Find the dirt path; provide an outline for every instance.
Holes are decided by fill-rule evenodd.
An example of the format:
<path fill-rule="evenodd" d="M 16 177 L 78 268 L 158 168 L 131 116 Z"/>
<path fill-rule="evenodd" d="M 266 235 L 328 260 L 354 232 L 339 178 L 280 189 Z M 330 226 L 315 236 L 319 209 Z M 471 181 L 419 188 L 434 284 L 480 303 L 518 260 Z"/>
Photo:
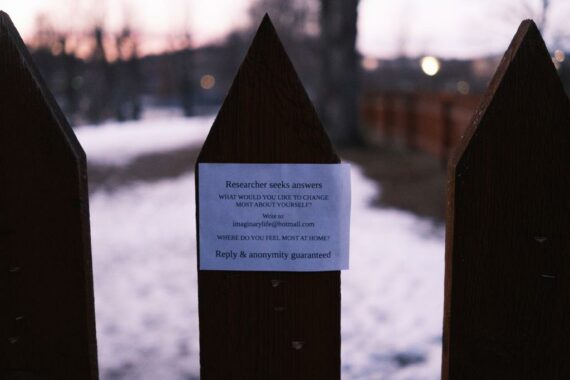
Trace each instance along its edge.
<path fill-rule="evenodd" d="M 201 148 L 195 146 L 191 146 L 168 152 L 164 152 L 140 156 L 126 165 L 120 166 L 88 164 L 89 191 L 92 192 L 103 190 L 111 192 L 128 185 L 137 182 L 153 182 L 163 179 L 177 177 L 186 173 L 194 170 L 194 164 Z"/>
<path fill-rule="evenodd" d="M 390 207 L 407 210 L 419 215 L 431 218 L 437 223 L 443 223 L 445 206 L 445 171 L 438 159 L 419 152 L 405 152 L 387 148 L 366 148 L 357 150 L 343 150 L 339 153 L 345 159 L 362 166 L 365 175 L 381 185 L 380 195 L 375 204 L 382 207 Z M 176 177 L 192 171 L 199 151 L 199 147 L 192 146 L 169 152 L 140 156 L 127 165 L 123 166 L 99 165 L 90 165 L 88 170 L 90 191 L 93 192 L 102 190 L 111 192 L 135 182 L 153 182 L 163 179 Z"/>
<path fill-rule="evenodd" d="M 358 164 L 362 167 L 366 176 L 378 182 L 382 188 L 376 204 L 383 207 L 390 207 L 407 210 L 419 215 L 431 218 L 438 224 L 444 222 L 445 210 L 446 171 L 439 159 L 420 152 L 413 152 L 397 150 L 392 148 L 375 148 L 371 147 L 357 150 L 341 150 L 342 158 Z"/>

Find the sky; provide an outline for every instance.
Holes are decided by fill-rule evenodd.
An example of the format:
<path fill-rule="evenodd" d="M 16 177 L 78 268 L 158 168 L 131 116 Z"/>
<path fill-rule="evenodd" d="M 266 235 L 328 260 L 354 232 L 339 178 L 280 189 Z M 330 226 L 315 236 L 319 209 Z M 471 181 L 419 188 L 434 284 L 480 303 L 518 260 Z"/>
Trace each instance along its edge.
<path fill-rule="evenodd" d="M 400 54 L 415 56 L 429 54 L 447 58 L 466 58 L 492 54 L 501 54 L 507 47 L 520 21 L 529 15 L 520 5 L 520 1 L 538 4 L 538 0 L 361 0 L 359 7 L 359 23 L 358 48 L 363 55 L 380 58 L 391 58 Z M 110 27 L 118 27 L 128 12 L 130 21 L 138 28 L 144 30 L 145 52 L 161 51 L 172 36 L 181 35 L 187 30 L 191 33 L 194 43 L 200 45 L 219 40 L 231 29 L 245 25 L 249 22 L 247 10 L 252 0 L 48 0 L 0 0 L 0 8 L 8 13 L 25 39 L 32 34 L 35 20 L 40 13 L 48 13 L 57 23 L 77 29 L 81 28 L 81 21 L 100 16 Z M 570 12 L 563 4 L 567 0 L 552 0 L 551 25 L 546 34 L 547 41 L 553 40 L 552 35 L 559 32 L 560 25 L 565 25 L 564 19 Z M 92 9 L 107 9 L 105 12 Z"/>

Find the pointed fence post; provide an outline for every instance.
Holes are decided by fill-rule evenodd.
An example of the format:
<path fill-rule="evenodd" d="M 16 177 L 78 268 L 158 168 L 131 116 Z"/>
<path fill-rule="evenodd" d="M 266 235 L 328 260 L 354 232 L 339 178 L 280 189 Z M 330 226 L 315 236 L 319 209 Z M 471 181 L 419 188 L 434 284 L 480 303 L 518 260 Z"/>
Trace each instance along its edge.
<path fill-rule="evenodd" d="M 40 77 L 23 42 L 6 14 L 0 11 L 0 285 L 0 379 L 98 379 L 97 364 L 88 207 L 85 155 L 61 112 Z"/>
<path fill-rule="evenodd" d="M 450 166 L 450 179 L 446 253 L 446 289 L 443 367 L 443 379 L 452 380 L 487 379 L 570 379 L 570 244 L 570 105 L 549 54 L 535 24 L 528 19 L 522 23 L 502 61 L 486 95 Z"/>
<path fill-rule="evenodd" d="M 199 271 L 199 300 L 201 375 L 203 379 L 332 379 L 340 379 L 340 272 L 249 272 Z M 339 163 L 340 161 L 319 121 L 312 105 L 302 86 L 268 16 L 263 21 L 242 64 L 199 156 L 198 163 Z M 197 164 L 197 190 L 200 175 Z"/>

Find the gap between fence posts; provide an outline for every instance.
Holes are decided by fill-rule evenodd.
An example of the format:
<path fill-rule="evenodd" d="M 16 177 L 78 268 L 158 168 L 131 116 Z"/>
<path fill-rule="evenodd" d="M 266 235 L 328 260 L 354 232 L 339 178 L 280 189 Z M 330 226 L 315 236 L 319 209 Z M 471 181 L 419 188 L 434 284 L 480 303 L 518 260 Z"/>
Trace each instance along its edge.
<path fill-rule="evenodd" d="M 443 368 L 443 380 L 498 379 L 570 379 L 570 208 L 570 105 L 550 56 L 535 24 L 529 20 L 522 23 L 503 59 L 477 112 L 450 165 L 447 224 Z"/>
<path fill-rule="evenodd" d="M 340 379 L 340 272 L 239 272 L 198 270 L 199 299 L 201 375 L 203 379 L 284 379 Z M 267 15 L 263 20 L 202 149 L 198 159 L 199 163 L 339 163 L 340 161 L 318 119 L 315 111 Z M 197 163 L 197 198 L 200 174 Z"/>

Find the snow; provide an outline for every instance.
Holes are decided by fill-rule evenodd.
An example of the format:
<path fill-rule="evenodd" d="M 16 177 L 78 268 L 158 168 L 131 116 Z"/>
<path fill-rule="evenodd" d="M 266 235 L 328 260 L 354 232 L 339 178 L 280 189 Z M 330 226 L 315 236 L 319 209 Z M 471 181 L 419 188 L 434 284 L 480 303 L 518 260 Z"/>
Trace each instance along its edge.
<path fill-rule="evenodd" d="M 199 361 L 194 191 L 194 174 L 154 182 L 142 182 L 110 192 L 98 191 L 90 197 L 99 359 L 102 379 L 193 379 L 199 376 Z M 443 301 L 443 231 L 429 222 L 404 211 L 371 207 L 371 200 L 379 190 L 375 183 L 364 177 L 359 167 L 352 166 L 351 269 L 342 273 L 342 374 L 344 379 L 433 380 L 440 378 Z M 98 163 L 123 165 L 138 155 L 164 151 L 202 142 L 212 118 L 197 118 L 189 121 L 177 119 L 79 129 L 78 136 L 89 157 Z"/>
<path fill-rule="evenodd" d="M 440 378 L 441 352 L 441 338 L 443 311 L 443 288 L 444 256 L 443 232 L 429 222 L 403 211 L 369 207 L 377 191 L 375 183 L 365 178 L 358 167 L 352 167 L 351 269 L 342 273 L 342 360 L 343 378 L 350 379 L 434 380 Z"/>
<path fill-rule="evenodd" d="M 98 164 L 117 165 L 122 165 L 126 164 L 139 155 L 150 153 L 160 153 L 191 145 L 199 145 L 206 137 L 214 118 L 210 116 L 205 117 L 185 118 L 180 117 L 164 118 L 152 118 L 139 121 L 109 123 L 97 126 L 83 126 L 75 129 L 76 134 L 88 156 L 89 162 Z"/>
<path fill-rule="evenodd" d="M 139 184 L 114 193 L 98 192 L 91 197 L 91 215 L 96 311 L 99 357 L 102 379 L 113 379 L 108 373 L 115 373 L 118 379 L 187 379 L 189 374 L 198 374 L 198 322 L 195 243 L 194 198 L 194 175 L 187 175 L 174 180 L 166 180 L 150 184 Z"/>

